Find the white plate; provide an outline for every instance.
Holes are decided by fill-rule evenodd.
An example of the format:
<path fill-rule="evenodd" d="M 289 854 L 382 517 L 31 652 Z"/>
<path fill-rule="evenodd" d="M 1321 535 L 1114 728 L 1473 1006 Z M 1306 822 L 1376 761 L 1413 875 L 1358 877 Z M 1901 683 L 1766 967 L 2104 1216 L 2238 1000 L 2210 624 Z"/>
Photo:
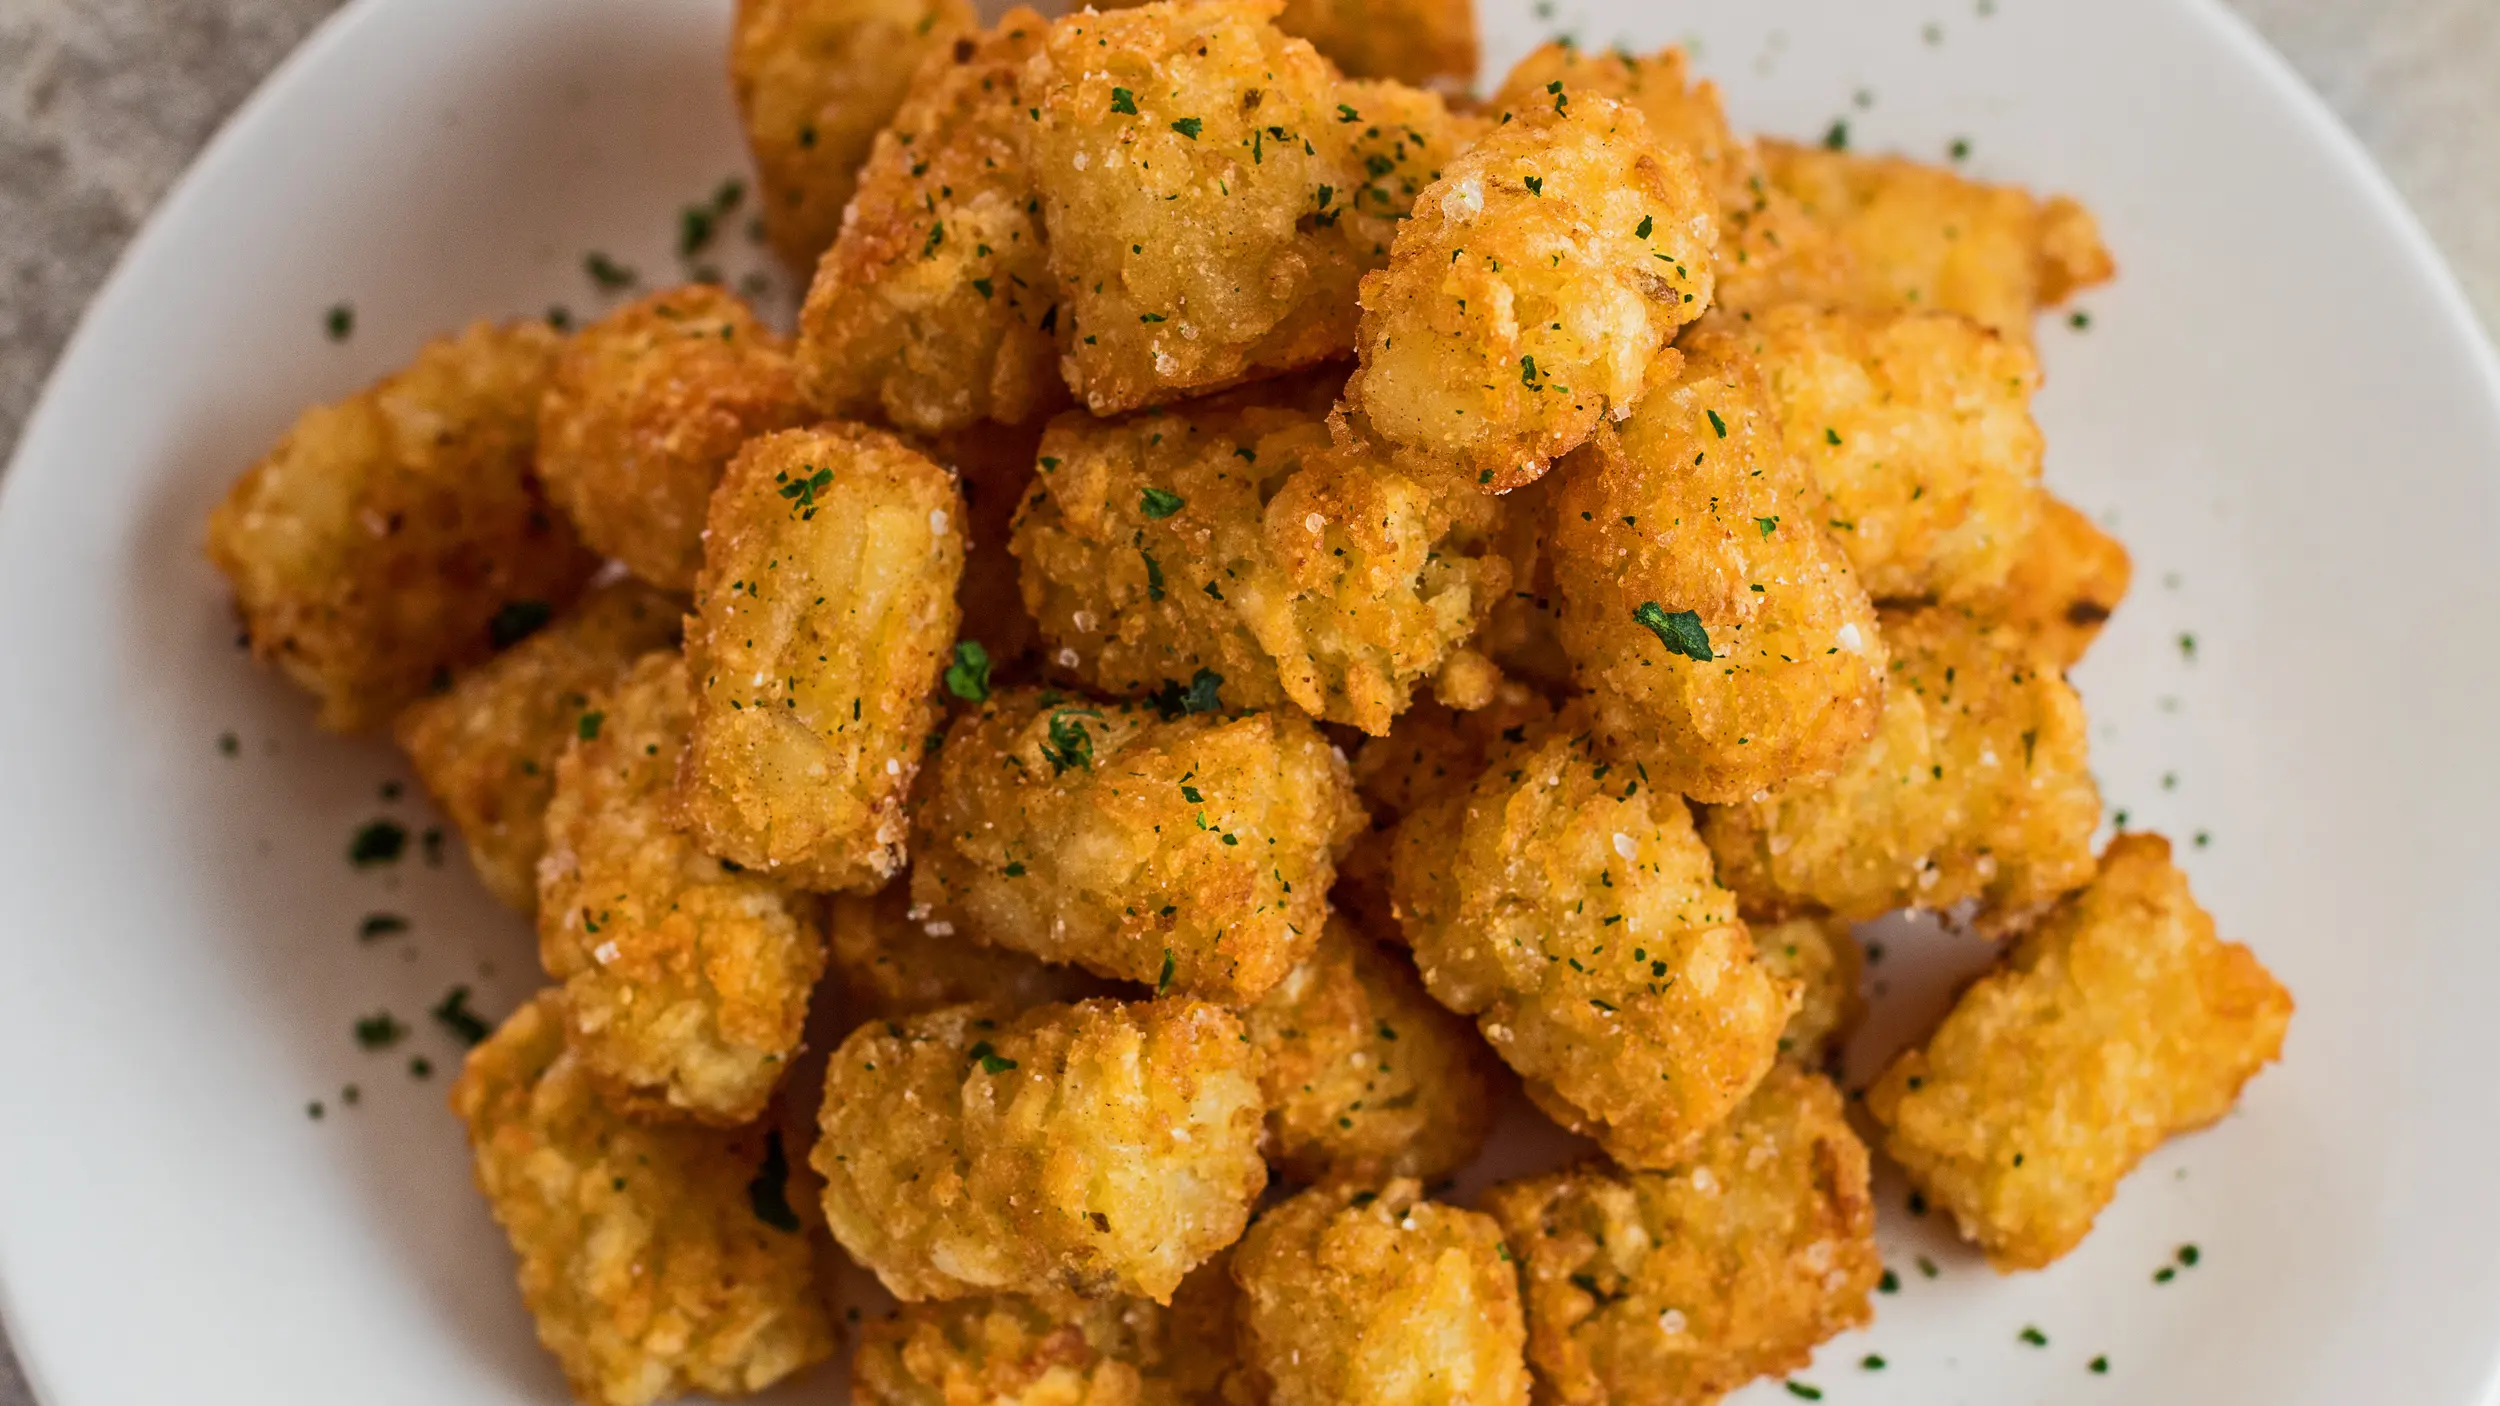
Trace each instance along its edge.
<path fill-rule="evenodd" d="M 2487 881 L 2499 852 L 2500 376 L 2450 279 L 2384 183 L 2285 68 L 2209 0 L 1585 0 L 1584 10 L 1491 14 L 1496 65 L 1558 26 L 1593 44 L 1694 38 L 1742 123 L 1813 135 L 1845 115 L 1858 144 L 1935 156 L 1968 137 L 1976 173 L 2080 193 L 2098 209 L 2126 273 L 2087 299 L 2092 328 L 2044 327 L 2052 481 L 2119 529 L 2137 556 L 2138 585 L 2082 676 L 2109 801 L 2177 837 L 2203 897 L 2300 997 L 2288 1055 L 2220 1129 L 2166 1148 L 2133 1177 L 2086 1246 L 2050 1272 L 2000 1280 L 1886 1189 L 1886 1252 L 1904 1287 L 1800 1377 L 1834 1402 L 2479 1402 L 2491 1393 L 2500 1334 L 2500 1092 L 2484 1033 L 2500 967 Z M 208 505 L 306 403 L 346 393 L 471 316 L 603 305 L 581 268 L 590 249 L 673 279 L 676 214 L 742 166 L 720 71 L 727 0 L 364 0 L 320 32 L 223 134 L 133 247 L 55 376 L 0 500 L 0 1262 L 9 1330 L 47 1403 L 559 1401 L 441 1099 L 457 1049 L 422 1013 L 457 982 L 498 1016 L 535 984 L 530 941 L 451 860 L 352 871 L 349 832 L 374 816 L 434 824 L 422 802 L 379 794 L 403 770 L 387 745 L 316 736 L 302 698 L 236 653 L 222 591 L 197 546 Z M 1969 954 L 1900 942 L 1877 976 L 1902 988 L 1871 1043 L 1898 1038 Z M 362 1053 L 350 1022 L 384 1008 L 420 1029 L 395 1052 Z M 360 942 L 368 911 L 407 914 L 408 935 Z M 2162 1287 L 2151 1276 L 2189 1241 L 2203 1260 Z M 353 339 L 326 339 L 325 311 L 355 305 Z M 734 235 L 722 263 L 733 278 L 763 261 Z"/>

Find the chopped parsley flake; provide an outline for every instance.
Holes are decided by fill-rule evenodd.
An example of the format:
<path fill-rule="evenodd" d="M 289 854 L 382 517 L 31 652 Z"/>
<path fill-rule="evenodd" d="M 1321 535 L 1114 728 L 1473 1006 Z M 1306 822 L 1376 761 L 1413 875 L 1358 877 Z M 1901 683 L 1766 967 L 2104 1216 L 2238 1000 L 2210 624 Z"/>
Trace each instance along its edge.
<path fill-rule="evenodd" d="M 371 941 L 405 932 L 411 926 L 406 918 L 396 914 L 376 911 L 368 914 L 360 922 L 358 932 L 360 940 Z"/>
<path fill-rule="evenodd" d="M 1758 517 L 1754 519 L 1762 537 L 1766 539 L 1774 533 L 1780 520 L 1777 515 L 1766 517 Z M 1763 589 L 1756 585 L 1755 590 Z"/>
<path fill-rule="evenodd" d="M 1018 1068 L 1018 1062 L 998 1054 L 992 1044 L 986 1040 L 975 1043 L 969 1052 L 970 1059 L 978 1063 L 986 1074 L 997 1075 Z"/>
<path fill-rule="evenodd" d="M 2044 1347 L 2048 1345 L 2048 1338 L 2037 1326 L 2026 1325 L 2017 1336 L 2020 1342 L 2033 1347 Z"/>
<path fill-rule="evenodd" d="M 1162 995 L 1169 991 L 1175 972 L 1175 956 L 1172 948 L 1166 947 L 1163 952 L 1163 958 L 1159 976 L 1156 985 L 1157 994 Z"/>
<path fill-rule="evenodd" d="M 1163 520 L 1172 517 L 1185 506 L 1186 500 L 1179 495 L 1162 488 L 1150 486 L 1144 489 L 1141 496 L 1141 510 L 1149 520 Z"/>
<path fill-rule="evenodd" d="M 352 838 L 347 857 L 356 868 L 367 868 L 397 861 L 405 851 L 407 836 L 406 827 L 387 819 L 376 819 L 361 827 Z"/>
<path fill-rule="evenodd" d="M 1190 117 L 1177 120 L 1169 124 L 1172 130 L 1194 141 L 1200 137 L 1203 127 L 1202 119 Z"/>
<path fill-rule="evenodd" d="M 583 741 L 594 741 L 600 736 L 604 719 L 604 713 L 600 711 L 588 711 L 580 715 L 577 721 L 577 737 Z"/>
<path fill-rule="evenodd" d="M 585 256 L 584 269 L 595 285 L 604 290 L 615 291 L 632 286 L 639 279 L 636 271 L 630 267 L 620 264 L 602 252 L 592 251 Z"/>
<path fill-rule="evenodd" d="M 1110 108 L 1111 112 L 1132 115 L 1139 114 L 1130 89 L 1115 86 L 1112 90 Z"/>
<path fill-rule="evenodd" d="M 1705 412 L 1709 422 L 1718 438 L 1724 440 L 1727 436 L 1727 426 L 1723 419 L 1713 408 Z"/>
<path fill-rule="evenodd" d="M 429 1013 L 434 1020 L 465 1045 L 474 1046 L 484 1041 L 492 1032 L 491 1025 L 468 1007 L 470 988 L 464 984 L 452 988 Z"/>
<path fill-rule="evenodd" d="M 343 342 L 353 334 L 355 315 L 352 305 L 341 303 L 331 307 L 325 317 L 325 328 L 328 338 L 335 342 Z"/>
<path fill-rule="evenodd" d="M 1196 670 L 1186 688 L 1175 680 L 1166 680 L 1150 700 L 1166 721 L 1195 714 L 1221 711 L 1220 689 L 1225 679 L 1221 674 L 1202 667 Z"/>
<path fill-rule="evenodd" d="M 991 661 L 984 646 L 977 640 L 965 639 L 955 643 L 952 662 L 944 669 L 943 682 L 948 692 L 958 699 L 976 703 L 986 701 L 990 693 Z"/>
<path fill-rule="evenodd" d="M 371 1051 L 386 1049 L 396 1044 L 408 1034 L 408 1027 L 385 1010 L 370 1016 L 358 1018 L 354 1023 L 354 1037 L 361 1048 Z"/>
<path fill-rule="evenodd" d="M 1682 655 L 1697 662 L 1708 662 L 1715 658 L 1707 632 L 1696 611 L 1667 612 L 1656 601 L 1642 603 L 1634 612 L 1634 620 L 1654 633 L 1670 653 Z"/>
<path fill-rule="evenodd" d="M 1092 739 L 1080 720 L 1088 717 L 1100 719 L 1101 713 L 1091 709 L 1060 709 L 1052 714 L 1047 725 L 1048 740 L 1042 747 L 1043 756 L 1052 764 L 1055 776 L 1073 768 L 1092 769 Z"/>

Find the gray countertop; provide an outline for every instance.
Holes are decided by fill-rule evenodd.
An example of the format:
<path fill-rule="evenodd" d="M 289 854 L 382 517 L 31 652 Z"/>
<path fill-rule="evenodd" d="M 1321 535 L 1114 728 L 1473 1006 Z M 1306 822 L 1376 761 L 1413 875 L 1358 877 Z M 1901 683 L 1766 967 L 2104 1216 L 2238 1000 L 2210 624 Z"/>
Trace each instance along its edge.
<path fill-rule="evenodd" d="M 156 201 L 236 103 L 341 0 L 0 0 L 0 343 L 0 457 L 8 454 L 50 368 L 89 299 Z M 2325 95 L 2388 170 L 2453 263 L 2491 329 L 2500 329 L 2500 7 L 2494 0 L 2233 0 Z M 0 1343 L 0 1406 L 29 1406 L 31 1397 Z"/>

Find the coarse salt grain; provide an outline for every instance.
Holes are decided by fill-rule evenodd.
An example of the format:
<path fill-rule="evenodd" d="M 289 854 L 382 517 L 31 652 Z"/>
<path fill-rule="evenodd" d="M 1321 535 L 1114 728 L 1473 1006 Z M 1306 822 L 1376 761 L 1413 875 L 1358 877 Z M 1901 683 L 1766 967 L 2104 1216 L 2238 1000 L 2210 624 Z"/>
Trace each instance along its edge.
<path fill-rule="evenodd" d="M 1670 1335 L 1681 1335 L 1687 1330 L 1687 1319 L 1682 1311 L 1670 1308 L 1661 1312 L 1658 1318 L 1658 1325 L 1661 1331 Z"/>
<path fill-rule="evenodd" d="M 1484 193 L 1481 183 L 1472 176 L 1457 183 L 1444 193 L 1441 200 L 1441 206 L 1444 217 L 1453 221 L 1464 222 L 1470 221 L 1484 209 Z"/>
<path fill-rule="evenodd" d="M 1853 654 L 1862 654 L 1864 642 L 1860 631 L 1854 622 L 1843 623 L 1837 633 L 1837 641 L 1840 647 Z"/>
<path fill-rule="evenodd" d="M 948 531 L 949 523 L 948 514 L 942 509 L 932 509 L 929 515 L 929 526 L 932 533 L 936 535 L 943 535 Z"/>
<path fill-rule="evenodd" d="M 1613 849 L 1621 857 L 1628 860 L 1636 857 L 1637 847 L 1635 841 L 1627 833 L 1617 832 L 1612 836 Z"/>

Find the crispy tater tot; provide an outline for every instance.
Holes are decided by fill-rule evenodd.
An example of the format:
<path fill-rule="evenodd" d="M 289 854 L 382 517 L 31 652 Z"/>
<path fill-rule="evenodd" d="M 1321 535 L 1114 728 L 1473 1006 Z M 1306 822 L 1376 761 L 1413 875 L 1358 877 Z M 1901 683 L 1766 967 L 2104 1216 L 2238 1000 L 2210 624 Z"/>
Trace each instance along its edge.
<path fill-rule="evenodd" d="M 1554 716 L 1553 704 L 1526 686 L 1505 678 L 1481 708 L 1461 712 L 1435 701 L 1424 701 L 1399 716 L 1387 736 L 1366 742 L 1352 760 L 1357 791 L 1369 814 L 1369 824 L 1340 861 L 1331 900 L 1337 911 L 1351 915 L 1362 931 L 1386 934 L 1397 930 L 1390 894 L 1390 867 L 1395 827 L 1405 814 L 1447 793 L 1472 787 L 1491 754 L 1523 739 Z"/>
<path fill-rule="evenodd" d="M 539 466 L 550 498 L 567 514 L 590 546 L 623 562 L 636 576 L 669 590 L 690 590 L 702 561 L 705 507 L 730 458 L 751 437 L 797 425 L 806 418 L 786 343 L 735 296 L 714 286 L 693 285 L 664 291 L 622 307 L 579 333 L 560 356 L 539 410 Z"/>
<path fill-rule="evenodd" d="M 915 822 L 914 911 L 933 926 L 1109 976 L 1237 1005 L 1254 1003 L 1309 954 L 1323 924 L 1335 857 L 1361 822 L 1345 763 L 1309 723 L 1291 711 L 1230 715 L 1188 710 L 1216 707 L 1214 698 L 1182 700 L 1164 720 L 1151 708 L 1026 690 L 998 694 L 955 720 L 936 756 L 934 777 Z"/>
<path fill-rule="evenodd" d="M 815 1287 L 814 1251 L 785 1195 L 790 1164 L 778 1133 L 759 1126 L 730 1130 L 641 1124 L 622 1117 L 598 1097 L 597 1082 L 565 1040 L 561 996 L 549 991 L 521 1009 L 469 1055 L 450 1102 L 467 1126 L 477 1184 L 520 1259 L 519 1284 L 542 1343 L 560 1362 L 576 1399 L 590 1406 L 638 1406 L 699 1391 L 727 1397 L 751 1394 L 834 1352 L 836 1333 Z"/>
<path fill-rule="evenodd" d="M 1761 368 L 1790 450 L 1827 497 L 1825 520 L 1871 597 L 1973 601 L 2002 587 L 2038 517 L 2043 439 L 2028 406 L 2042 379 L 2031 349 L 1955 314 L 1855 312 L 1797 304 L 1771 308 L 1742 319 L 1715 315 L 1707 325 L 1744 343 Z"/>
<path fill-rule="evenodd" d="M 1347 76 L 1358 79 L 1382 79 L 1417 85 L 1463 87 L 1476 77 L 1480 64 L 1474 0 L 1285 0 L 1273 23 L 1284 33 L 1306 41 Z M 1133 8 L 1144 0 L 1120 0 L 1099 9 Z M 1374 114 L 1357 104 L 1368 120 Z"/>
<path fill-rule="evenodd" d="M 956 632 L 967 513 L 952 474 L 890 434 L 839 422 L 755 439 L 736 457 L 709 508 L 707 552 L 685 644 L 697 691 L 694 728 L 679 785 L 680 815 L 711 852 L 811 889 L 873 891 L 901 871 L 906 824 L 904 802 L 937 720 L 935 690 Z"/>
<path fill-rule="evenodd" d="M 1430 999 L 1406 958 L 1384 949 L 1340 919 L 1332 918 L 1314 952 L 1257 1004 L 1241 1012 L 1252 1042 L 1263 1054 L 1268 1110 L 1266 1156 L 1282 1175 L 1298 1181 L 1399 1176 L 1438 1179 L 1471 1162 L 1484 1143 L 1495 1110 L 1493 1057 L 1468 1023 Z"/>
<path fill-rule="evenodd" d="M 1975 616 L 2034 639 L 2062 673 L 2079 663 L 2130 587 L 2132 566 L 2126 547 L 2073 506 L 2043 490 L 2033 531 L 2016 549 L 2014 565 L 2000 589 L 1970 603 Z"/>
<path fill-rule="evenodd" d="M 1289 701 L 1315 717 L 1381 734 L 1408 704 L 1414 685 L 1439 670 L 1474 632 L 1507 583 L 1508 562 L 1491 548 L 1499 508 L 1435 465 L 1332 439 L 1325 408 L 1337 377 L 1284 381 L 1213 400 L 1106 422 L 1075 412 L 1052 423 L 1014 533 L 1027 603 L 1064 667 L 1108 694 L 1134 696 L 1187 686 L 1203 668 L 1215 672 L 1234 706 L 1272 707 Z"/>
<path fill-rule="evenodd" d="M 542 963 L 564 987 L 572 1043 L 621 1104 L 651 1116 L 688 1117 L 723 1125 L 747 1122 L 760 1115 L 800 1040 L 809 998 L 826 958 L 819 900 L 707 855 L 668 819 L 671 789 L 689 727 L 689 688 L 684 661 L 673 650 L 649 654 L 589 705 L 600 721 L 583 729 L 560 763 L 545 820 L 547 853 L 540 867 L 538 928 Z"/>
<path fill-rule="evenodd" d="M 1714 206 L 1687 151 L 1653 142 L 1639 111 L 1596 96 L 1565 105 L 1523 113 L 1452 160 L 1397 232 L 1388 267 L 1361 282 L 1360 367 L 1345 393 L 1389 443 L 1444 459 L 1495 493 L 1536 480 L 1553 459 L 1584 442 L 1601 420 L 1635 403 L 1652 366 L 1679 328 L 1701 315 L 1710 297 L 1716 230 Z"/>
<path fill-rule="evenodd" d="M 1029 120 L 1017 100 L 1017 72 L 1040 44 L 1047 20 L 1018 7 L 987 32 L 958 39 L 924 58 L 909 95 L 868 158 L 850 216 L 818 269 L 801 316 L 797 358 L 809 397 L 826 415 L 880 415 L 899 427 L 926 434 L 958 430 L 981 419 L 1018 423 L 1048 414 L 1066 401 L 1053 334 L 1056 294 L 1049 274 L 1031 178 L 1016 143 L 1017 127 Z"/>
<path fill-rule="evenodd" d="M 1602 762 L 1568 713 L 1549 733 L 1498 756 L 1472 788 L 1429 804 L 1401 821 L 1393 863 L 1393 891 L 1404 931 L 1429 990 L 1446 1006 L 1475 1018 L 1498 1054 L 1526 1080 L 1530 1096 L 1561 1123 L 1594 1136 L 1626 1165 L 1656 1167 L 1676 1161 L 1765 1074 L 1796 1001 L 1794 987 L 1764 969 L 1730 894 L 1717 885 L 1683 802 L 1630 767 Z"/>
<path fill-rule="evenodd" d="M 2231 1109 L 2245 1083 L 2278 1055 L 2293 1011 L 2292 998 L 2243 945 L 2221 941 L 2161 836 L 2138 833 L 2112 839 L 2093 882 L 2066 900 L 2016 946 L 2002 966 L 1969 987 L 1924 1046 L 1903 1052 L 1868 1091 L 1867 1108 L 1887 1130 L 1885 1149 L 2002 1271 L 2044 1267 L 2078 1244 L 2128 1172 L 2166 1138 L 2211 1124 Z"/>
<path fill-rule="evenodd" d="M 537 908 L 537 865 L 546 847 L 544 820 L 561 755 L 576 736 L 596 734 L 602 723 L 591 711 L 590 696 L 616 680 L 643 654 L 676 644 L 685 602 L 630 580 L 596 588 L 550 626 L 480 666 L 456 676 L 448 691 L 413 703 L 396 719 L 394 733 L 424 786 L 460 831 L 477 874 L 499 901 L 528 914 Z"/>
<path fill-rule="evenodd" d="M 961 1006 L 859 1028 L 830 1061 L 815 1168 L 826 1178 L 826 1218 L 842 1245 L 901 1299 L 957 1298 L 994 1292 L 1132 1294 L 1168 1303 L 1185 1274 L 1238 1237 L 1267 1178 L 1258 1150 L 1263 1111 L 1256 1052 L 1235 1015 L 1201 1001 L 1169 1000 L 1038 1006 L 1016 1016 L 994 1007 Z"/>
<path fill-rule="evenodd" d="M 836 237 L 875 137 L 897 113 L 923 55 L 943 49 L 977 24 L 967 0 L 738 0 L 729 56 L 730 79 L 760 181 L 762 218 L 771 247 L 792 270 L 805 275 Z"/>
<path fill-rule="evenodd" d="M 1518 61 L 1486 104 L 1490 110 L 1516 118 L 1543 111 L 1555 111 L 1591 97 L 1603 97 L 1641 111 L 1657 144 L 1682 148 L 1690 155 L 1706 192 L 1719 192 L 1738 171 L 1743 155 L 1730 131 L 1716 84 L 1690 77 L 1686 52 L 1676 45 L 1642 57 L 1617 48 L 1591 52 L 1571 43 L 1549 41 Z"/>
<path fill-rule="evenodd" d="M 849 1024 L 914 1015 L 943 1007 L 977 1002 L 1017 1012 L 1035 1005 L 1122 994 L 1118 985 L 1075 968 L 1047 964 L 1025 953 L 980 943 L 950 932 L 930 933 L 927 922 L 911 919 L 908 885 L 896 882 L 874 896 L 836 895 L 828 901 L 830 965 Z"/>
<path fill-rule="evenodd" d="M 1400 1178 L 1375 1190 L 1345 1182 L 1308 1190 L 1265 1211 L 1246 1235 L 1232 1261 L 1239 1298 L 1240 1347 L 1254 1398 L 1271 1406 L 1416 1406 L 1420 1403 L 1465 1403 L 1469 1406 L 1526 1406 L 1531 1396 L 1518 1282 L 1496 1222 L 1484 1214 L 1424 1199 L 1418 1182 Z"/>
<path fill-rule="evenodd" d="M 1058 294 L 1064 378 L 1088 409 L 1105 415 L 1341 356 L 1353 345 L 1356 280 L 1386 259 L 1387 224 L 1442 165 L 1456 132 L 1439 99 L 1415 91 L 1347 85 L 1309 45 L 1274 28 L 1277 0 L 1180 0 L 1105 14 L 1083 11 L 1055 22 L 1043 50 L 1022 73 L 1023 144 L 1040 196 Z"/>
<path fill-rule="evenodd" d="M 2021 637 L 1990 630 L 1953 606 L 1911 612 L 1885 612 L 1882 629 L 1892 652 L 1890 682 L 1875 737 L 1827 781 L 1791 783 L 1759 799 L 1711 810 L 1703 831 L 1718 859 L 1720 878 L 1742 897 L 1747 913 L 1776 914 L 1820 906 L 1846 920 L 1862 921 L 1905 906 L 1944 911 L 1975 900 L 1983 931 L 2014 927 L 2092 875 L 2091 838 L 2102 808 L 2088 764 L 2086 721 L 2081 702 L 2047 657 Z"/>
<path fill-rule="evenodd" d="M 1219 1406 L 1225 1382 L 1238 1372 L 1233 1319 L 1236 1294 L 1226 1251 L 1188 1274 L 1167 1308 L 1138 1297 L 1086 1298 L 1068 1294 L 1008 1295 L 908 1304 L 863 1329 L 853 1368 L 856 1399 L 862 1406 Z"/>
<path fill-rule="evenodd" d="M 1529 1333 L 1529 1358 L 1552 1401 L 1577 1406 L 1683 1406 L 1714 1401 L 1750 1380 L 1803 1367 L 1818 1343 L 1870 1319 L 1869 1296 L 1879 1277 L 1867 1151 L 1846 1123 L 1839 1093 L 1822 1077 L 1782 1066 L 1687 1160 L 1664 1172 L 1627 1172 L 1601 1163 L 1494 1187 L 1484 1200 L 1522 1269 Z"/>
<path fill-rule="evenodd" d="M 1707 802 L 1735 801 L 1791 778 L 1831 775 L 1875 726 L 1883 695 L 1884 648 L 1872 606 L 1820 517 L 1821 495 L 1786 447 L 1758 370 L 1738 338 L 1705 328 L 1686 336 L 1681 372 L 1662 379 L 1622 425 L 1608 425 L 1555 476 L 1549 549 L 1562 598 L 1561 637 L 1613 749 L 1642 760 L 1653 783 Z"/>
<path fill-rule="evenodd" d="M 1877 310 L 1935 310 L 1964 314 L 2016 344 L 2029 344 L 2034 313 L 2113 276 L 2116 268 L 2087 209 L 2066 196 L 2040 200 L 2021 189 L 1976 183 L 1947 170 L 1895 157 L 1876 157 L 1775 140 L 1757 143 L 1766 181 L 1839 245 L 1846 258 L 1810 265 L 1775 264 L 1753 279 L 1740 270 L 1729 275 L 1721 306 L 1754 310 L 1788 300 L 1820 301 Z"/>
<path fill-rule="evenodd" d="M 1804 1068 L 1819 1069 L 1831 1064 L 1866 1012 L 1859 986 L 1865 955 L 1848 924 L 1824 915 L 1804 915 L 1780 921 L 1752 923 L 1751 932 L 1763 965 L 1776 976 L 1798 983 L 1801 1001 L 1778 1041 L 1781 1054 Z"/>
<path fill-rule="evenodd" d="M 236 482 L 208 520 L 207 555 L 230 584 L 255 657 L 275 663 L 319 701 L 318 725 L 342 733 L 379 728 L 441 678 L 527 636 L 580 591 L 599 564 L 544 500 L 533 465 L 539 399 L 561 341 L 543 322 L 481 324 L 426 345 L 405 368 L 348 399 L 307 410 L 275 447 Z"/>

